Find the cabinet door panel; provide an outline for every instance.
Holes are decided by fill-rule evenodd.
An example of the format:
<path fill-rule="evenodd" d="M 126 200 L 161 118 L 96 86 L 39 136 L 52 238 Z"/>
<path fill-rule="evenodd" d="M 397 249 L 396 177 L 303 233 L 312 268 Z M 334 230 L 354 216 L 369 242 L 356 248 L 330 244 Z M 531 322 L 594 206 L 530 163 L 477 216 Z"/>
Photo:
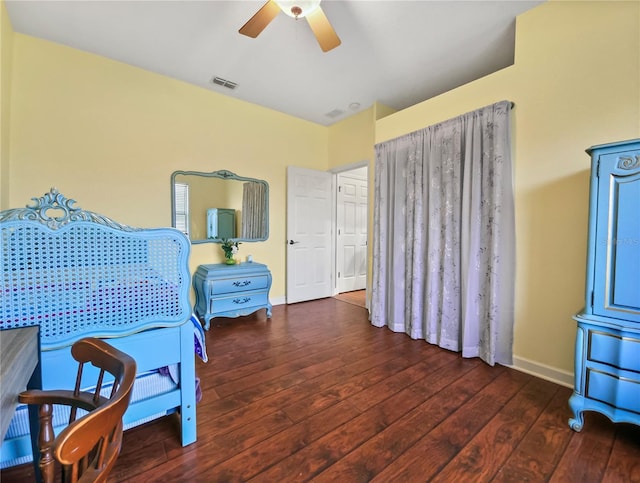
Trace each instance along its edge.
<path fill-rule="evenodd" d="M 600 158 L 600 172 L 598 190 L 598 223 L 596 229 L 596 240 L 594 294 L 594 314 L 640 322 L 640 151 L 635 152 L 608 154 Z"/>

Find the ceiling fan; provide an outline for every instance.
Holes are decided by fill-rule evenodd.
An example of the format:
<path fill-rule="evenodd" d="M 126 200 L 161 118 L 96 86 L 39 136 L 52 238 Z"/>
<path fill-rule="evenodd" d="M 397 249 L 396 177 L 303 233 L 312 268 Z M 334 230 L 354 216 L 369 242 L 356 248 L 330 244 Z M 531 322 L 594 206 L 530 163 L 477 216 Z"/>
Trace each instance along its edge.
<path fill-rule="evenodd" d="M 340 45 L 341 41 L 334 30 L 320 6 L 321 0 L 298 0 L 294 1 L 274 0 L 269 0 L 240 28 L 239 33 L 254 38 L 256 38 L 277 15 L 282 11 L 286 14 L 296 19 L 302 18 L 306 18 L 323 52 L 326 52 Z"/>

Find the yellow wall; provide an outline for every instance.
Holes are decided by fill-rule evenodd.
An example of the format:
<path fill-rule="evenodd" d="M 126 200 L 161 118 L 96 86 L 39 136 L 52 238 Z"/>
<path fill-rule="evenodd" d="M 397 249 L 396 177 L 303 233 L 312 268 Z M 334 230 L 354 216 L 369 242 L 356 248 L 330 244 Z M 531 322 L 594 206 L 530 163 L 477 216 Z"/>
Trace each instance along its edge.
<path fill-rule="evenodd" d="M 333 168 L 351 164 L 363 161 L 372 161 L 374 156 L 374 107 L 370 107 L 339 122 L 334 124 L 328 128 L 329 132 L 329 167 Z"/>
<path fill-rule="evenodd" d="M 378 120 L 382 118 L 397 112 L 397 110 L 378 102 L 376 102 L 374 106 L 375 112 L 375 119 Z"/>
<path fill-rule="evenodd" d="M 40 196 L 54 186 L 64 194 L 77 200 L 80 207 L 105 214 L 120 222 L 141 227 L 171 226 L 170 176 L 174 170 L 210 171 L 228 169 L 240 175 L 265 179 L 270 185 L 270 237 L 267 242 L 242 244 L 240 257 L 252 254 L 255 260 L 266 263 L 273 273 L 272 297 L 283 297 L 285 292 L 285 246 L 286 166 L 291 165 L 324 170 L 328 169 L 328 141 L 327 128 L 98 56 L 16 33 L 14 42 L 11 141 L 11 178 L 10 207 L 24 206 L 32 196 Z M 223 260 L 223 253 L 218 244 L 193 245 L 190 262 L 192 273 L 201 263 L 215 263 Z"/>
<path fill-rule="evenodd" d="M 267 180 L 270 185 L 270 238 L 266 243 L 243 244 L 240 251 L 268 264 L 274 274 L 273 298 L 285 295 L 286 165 L 325 170 L 373 158 L 372 145 L 503 99 L 514 100 L 514 146 L 517 234 L 516 327 L 515 354 L 518 359 L 571 372 L 575 326 L 570 317 L 583 305 L 589 160 L 583 150 L 590 145 L 640 136 L 640 8 L 639 2 L 569 2 L 551 1 L 517 18 L 516 65 L 397 113 L 379 104 L 331 127 L 320 126 L 87 53 L 11 32 L 2 4 L 2 179 L 2 206 L 21 206 L 54 186 L 79 201 L 79 205 L 132 225 L 146 227 L 170 225 L 170 174 L 176 170 L 212 171 L 222 169 Z M 216 244 L 193 245 L 190 265 L 193 272 L 198 264 L 222 261 L 222 252 Z M 7 79 L 11 79 L 11 131 L 5 124 Z M 6 162 L 8 138 L 10 136 L 10 163 Z M 13 42 L 13 59 L 5 52 Z M 11 190 L 6 189 L 9 171 Z"/>
<path fill-rule="evenodd" d="M 0 2 L 0 209 L 6 209 L 10 207 L 9 202 L 9 164 L 10 108 L 13 44 L 14 33 L 8 16 L 4 2 Z"/>
<path fill-rule="evenodd" d="M 374 188 L 373 177 L 373 164 L 375 156 L 374 150 L 375 138 L 375 121 L 380 114 L 392 112 L 391 108 L 375 102 L 373 106 L 356 114 L 329 127 L 329 162 L 330 168 L 338 168 L 351 165 L 364 161 L 368 161 L 369 171 L 368 189 L 369 199 L 373 199 Z M 372 230 L 368 229 L 367 267 L 372 267 Z M 373 213 L 372 204 L 369 202 L 368 227 L 373 227 Z M 371 286 L 371 270 L 367 272 L 367 286 Z"/>
<path fill-rule="evenodd" d="M 515 65 L 501 71 L 380 120 L 376 124 L 376 142 L 382 142 L 503 99 L 514 101 L 514 145 L 517 263 L 514 355 L 520 360 L 572 373 L 575 324 L 570 317 L 584 305 L 589 159 L 584 150 L 591 145 L 640 137 L 640 2 L 558 2 L 554 1 L 542 5 L 518 17 Z"/>

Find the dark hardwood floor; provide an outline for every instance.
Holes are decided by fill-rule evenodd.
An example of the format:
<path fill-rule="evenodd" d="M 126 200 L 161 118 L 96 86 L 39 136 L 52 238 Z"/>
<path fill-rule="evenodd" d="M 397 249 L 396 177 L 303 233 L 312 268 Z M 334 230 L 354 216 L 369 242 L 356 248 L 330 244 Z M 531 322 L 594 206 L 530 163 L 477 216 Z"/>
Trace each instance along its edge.
<path fill-rule="evenodd" d="M 169 416 L 125 432 L 122 452 L 109 481 L 130 482 L 227 482 L 236 481 L 279 482 L 297 481 L 342 482 L 487 481 L 640 482 L 640 427 L 612 423 L 599 414 L 587 413 L 585 426 L 580 434 L 568 429 L 570 389 L 501 366 L 491 367 L 476 359 L 463 359 L 457 354 L 369 325 L 366 309 L 332 298 L 318 301 L 274 307 L 272 320 L 266 320 L 263 309 L 256 315 L 238 319 L 214 319 L 207 337 L 209 364 L 198 361 L 197 371 L 203 387 L 203 398 L 198 408 L 198 442 L 183 449 L 178 442 L 177 415 Z M 1 471 L 0 478 L 3 483 L 32 480 L 30 465 Z"/>

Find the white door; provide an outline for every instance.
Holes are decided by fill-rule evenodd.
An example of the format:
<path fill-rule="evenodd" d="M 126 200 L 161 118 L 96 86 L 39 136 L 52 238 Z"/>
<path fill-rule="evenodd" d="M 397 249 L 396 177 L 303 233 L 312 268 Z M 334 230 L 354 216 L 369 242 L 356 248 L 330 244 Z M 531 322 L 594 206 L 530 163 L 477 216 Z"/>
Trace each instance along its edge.
<path fill-rule="evenodd" d="M 286 296 L 287 304 L 332 296 L 332 215 L 332 175 L 326 172 L 294 167 L 287 167 L 287 290 Z"/>
<path fill-rule="evenodd" d="M 366 176 L 366 168 L 364 168 L 364 176 L 359 176 L 360 169 L 352 174 L 348 172 L 338 175 L 337 214 L 337 284 L 339 293 L 356 290 L 366 289 L 367 263 L 367 232 L 368 186 Z"/>

